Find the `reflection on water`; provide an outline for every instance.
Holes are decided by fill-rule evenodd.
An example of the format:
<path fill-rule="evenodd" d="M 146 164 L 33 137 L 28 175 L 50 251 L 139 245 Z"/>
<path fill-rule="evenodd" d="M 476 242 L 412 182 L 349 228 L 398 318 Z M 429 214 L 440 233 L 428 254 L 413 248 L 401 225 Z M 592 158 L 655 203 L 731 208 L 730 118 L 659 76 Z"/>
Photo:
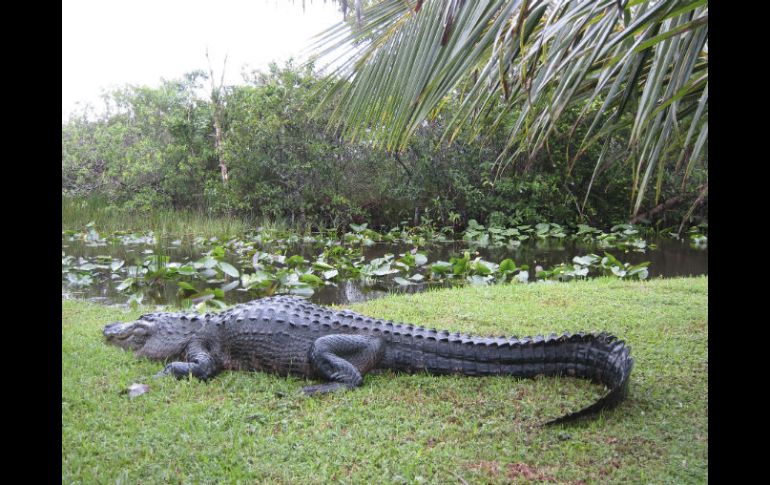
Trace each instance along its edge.
<path fill-rule="evenodd" d="M 708 273 L 708 249 L 694 250 L 686 242 L 667 239 L 653 241 L 658 248 L 641 253 L 607 250 L 620 260 L 634 264 L 650 261 L 649 278 L 704 275 Z M 547 269 L 561 263 L 570 263 L 573 257 L 590 253 L 602 255 L 604 250 L 581 242 L 548 240 L 522 244 L 517 248 L 506 247 L 473 249 L 471 257 L 480 256 L 486 260 L 499 262 L 507 258 L 513 259 L 517 265 L 530 265 L 530 275 L 534 275 L 534 269 L 537 264 Z M 401 286 L 393 282 L 392 275 L 369 284 L 356 280 L 342 281 L 316 289 L 310 300 L 320 304 L 344 304 L 374 299 L 393 293 L 415 293 L 426 289 L 450 285 L 421 283 L 408 286 Z M 183 262 L 199 259 L 206 250 L 189 244 L 155 246 L 141 245 L 109 245 L 91 248 L 80 242 L 62 240 L 63 251 L 68 255 L 87 258 L 103 255 L 125 260 L 127 264 L 142 260 L 147 251 L 162 252 L 170 257 L 170 261 Z M 113 279 L 101 280 L 89 287 L 75 288 L 62 284 L 62 297 L 84 299 L 105 304 L 125 303 L 128 297 L 115 289 L 125 276 L 113 275 Z M 146 289 L 143 303 L 179 305 L 178 287 L 175 281 L 163 281 Z M 467 243 L 454 242 L 419 248 L 428 258 L 429 264 L 441 260 L 447 261 L 469 249 Z M 363 253 L 367 261 L 389 253 L 398 254 L 410 251 L 414 246 L 403 244 L 377 244 L 364 248 Z M 291 246 L 286 255 L 299 254 L 309 260 L 314 260 L 322 250 L 310 244 Z M 224 300 L 229 304 L 249 301 L 258 297 L 256 293 L 236 289 L 226 293 Z M 212 283 L 211 288 L 220 286 Z"/>

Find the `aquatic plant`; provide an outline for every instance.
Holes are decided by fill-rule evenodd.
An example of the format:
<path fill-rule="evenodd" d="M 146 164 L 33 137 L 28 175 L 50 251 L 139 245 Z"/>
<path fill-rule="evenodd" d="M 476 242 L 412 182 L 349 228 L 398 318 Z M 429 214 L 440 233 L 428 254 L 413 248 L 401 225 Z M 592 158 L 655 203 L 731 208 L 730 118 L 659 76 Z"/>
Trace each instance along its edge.
<path fill-rule="evenodd" d="M 586 225 L 580 226 L 572 236 L 563 227 L 555 224 L 522 225 L 510 228 L 486 227 L 473 222 L 463 235 L 469 248 L 444 260 L 429 261 L 428 252 L 419 245 L 400 253 L 391 252 L 370 259 L 364 256 L 363 248 L 377 240 L 379 244 L 438 241 L 443 233 L 439 231 L 414 232 L 405 225 L 380 235 L 365 225 L 351 224 L 351 231 L 340 239 L 330 232 L 300 236 L 286 231 L 254 231 L 254 239 L 190 236 L 183 239 L 201 250 L 200 257 L 173 261 L 154 234 L 119 231 L 103 236 L 91 226 L 82 231 L 63 231 L 62 280 L 64 286 L 81 289 L 108 283 L 134 303 L 171 282 L 176 284 L 178 297 L 182 306 L 222 308 L 230 291 L 245 292 L 257 297 L 283 293 L 311 296 L 321 287 L 355 279 L 364 287 L 394 288 L 418 285 L 481 285 L 529 282 L 533 280 L 565 281 L 605 275 L 625 279 L 644 279 L 648 277 L 647 262 L 635 265 L 622 262 L 607 251 L 603 257 L 593 254 L 575 256 L 570 263 L 562 263 L 549 268 L 537 267 L 533 279 L 527 265 L 519 265 L 510 257 L 498 262 L 485 259 L 474 249 L 484 245 L 517 245 L 526 240 L 564 239 L 570 237 L 598 241 L 601 248 L 635 250 L 655 247 L 640 239 L 638 227 L 627 225 L 614 226 L 609 233 Z M 104 255 L 77 258 L 66 253 L 67 241 L 75 241 L 88 247 L 125 247 L 128 254 L 139 254 L 125 259 Z M 701 244 L 706 236 L 693 229 L 690 233 L 693 244 Z M 166 248 L 181 247 L 183 237 L 166 243 Z"/>

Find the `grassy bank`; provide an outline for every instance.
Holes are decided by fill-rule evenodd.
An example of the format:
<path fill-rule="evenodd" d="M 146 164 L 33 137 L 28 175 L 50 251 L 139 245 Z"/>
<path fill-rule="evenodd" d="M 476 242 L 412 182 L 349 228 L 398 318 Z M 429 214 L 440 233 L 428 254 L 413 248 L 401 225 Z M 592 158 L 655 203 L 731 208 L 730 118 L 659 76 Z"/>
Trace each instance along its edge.
<path fill-rule="evenodd" d="M 607 279 L 548 285 L 510 285 L 443 290 L 408 296 L 395 296 L 350 306 L 360 312 L 424 325 L 483 334 L 529 335 L 546 332 L 607 330 L 627 340 L 636 362 L 628 401 L 593 421 L 542 429 L 537 424 L 589 403 L 601 393 L 600 386 L 569 378 L 516 379 L 500 377 L 479 378 L 381 375 L 367 377 L 362 390 L 307 399 L 297 394 L 306 381 L 257 373 L 227 372 L 208 383 L 149 378 L 163 367 L 160 363 L 136 360 L 131 354 L 102 343 L 100 327 L 108 321 L 133 319 L 142 313 L 71 301 L 62 302 L 62 483 L 504 483 L 519 481 L 570 483 L 706 483 L 707 477 L 708 426 L 707 277 L 633 283 Z M 134 382 L 148 383 L 152 391 L 131 401 L 120 391 Z"/>
<path fill-rule="evenodd" d="M 133 212 L 111 206 L 103 199 L 73 199 L 62 196 L 62 230 L 81 230 L 92 221 L 97 231 L 107 233 L 115 231 L 138 231 L 142 232 L 151 230 L 159 234 L 174 236 L 192 235 L 209 237 L 214 236 L 221 238 L 243 234 L 247 230 L 270 223 L 263 221 L 254 221 L 228 216 L 212 216 L 202 212 L 186 211 L 178 211 L 167 209 L 156 209 L 150 212 Z"/>

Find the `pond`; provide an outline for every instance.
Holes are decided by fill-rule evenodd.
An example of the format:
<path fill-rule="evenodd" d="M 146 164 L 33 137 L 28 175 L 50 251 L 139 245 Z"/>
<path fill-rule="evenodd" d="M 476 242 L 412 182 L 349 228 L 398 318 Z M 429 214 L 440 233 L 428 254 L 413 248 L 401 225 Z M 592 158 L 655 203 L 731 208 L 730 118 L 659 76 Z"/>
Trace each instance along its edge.
<path fill-rule="evenodd" d="M 150 284 L 142 283 L 141 288 L 126 288 L 126 279 L 138 268 L 147 267 L 147 259 L 161 254 L 172 266 L 187 265 L 207 259 L 218 243 L 227 247 L 218 259 L 229 264 L 242 275 L 255 272 L 254 253 L 258 252 L 265 257 L 259 265 L 268 261 L 280 261 L 279 266 L 286 267 L 286 258 L 298 254 L 308 265 L 305 272 L 311 272 L 310 263 L 324 260 L 330 247 L 344 248 L 353 255 L 349 258 L 358 269 L 379 261 L 383 268 L 398 267 L 399 255 L 415 254 L 415 245 L 403 242 L 379 242 L 360 245 L 353 250 L 346 244 L 335 243 L 270 241 L 261 243 L 237 241 L 226 244 L 189 237 L 180 239 L 127 236 L 118 241 L 62 235 L 63 270 L 62 283 L 62 297 L 84 299 L 105 304 L 125 304 L 133 293 L 144 304 L 182 306 L 212 298 L 224 304 L 240 303 L 265 296 L 265 292 L 245 288 L 246 284 L 238 278 L 215 272 L 198 264 L 198 270 L 211 273 L 203 279 L 197 273 L 194 281 L 183 276 L 150 278 Z M 419 252 L 427 258 L 427 263 L 398 271 L 374 271 L 375 275 L 340 276 L 321 281 L 331 274 L 315 263 L 317 277 L 302 278 L 314 283 L 313 287 L 300 283 L 291 291 L 285 291 L 289 286 L 268 291 L 299 293 L 318 304 L 345 304 L 377 298 L 393 293 L 412 293 L 438 287 L 446 287 L 469 282 L 484 284 L 492 281 L 492 276 L 470 276 L 459 279 L 436 278 L 429 268 L 433 263 L 453 261 L 467 251 L 470 260 L 486 262 L 494 270 L 503 260 L 512 259 L 525 276 L 524 281 L 537 281 L 538 270 L 572 264 L 574 257 L 592 253 L 601 256 L 608 252 L 628 266 L 648 262 L 647 274 L 649 278 L 704 275 L 708 273 L 708 249 L 695 247 L 684 240 L 661 238 L 651 241 L 643 251 L 601 247 L 595 242 L 586 242 L 571 238 L 524 241 L 520 244 L 483 247 L 464 241 L 436 242 L 419 247 Z M 188 281 L 197 293 L 181 290 L 179 281 Z M 218 291 L 217 295 L 200 295 L 205 289 Z M 486 270 L 468 274 L 486 275 Z"/>

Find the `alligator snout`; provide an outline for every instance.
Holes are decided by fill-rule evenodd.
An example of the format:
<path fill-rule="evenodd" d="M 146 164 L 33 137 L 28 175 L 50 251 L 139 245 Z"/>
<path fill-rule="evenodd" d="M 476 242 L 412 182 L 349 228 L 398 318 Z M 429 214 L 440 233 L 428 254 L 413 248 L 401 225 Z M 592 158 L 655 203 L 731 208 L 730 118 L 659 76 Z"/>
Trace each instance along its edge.
<path fill-rule="evenodd" d="M 120 337 L 124 332 L 124 324 L 121 322 L 116 322 L 108 324 L 104 327 L 103 331 L 103 335 L 107 338 L 111 338 Z"/>

